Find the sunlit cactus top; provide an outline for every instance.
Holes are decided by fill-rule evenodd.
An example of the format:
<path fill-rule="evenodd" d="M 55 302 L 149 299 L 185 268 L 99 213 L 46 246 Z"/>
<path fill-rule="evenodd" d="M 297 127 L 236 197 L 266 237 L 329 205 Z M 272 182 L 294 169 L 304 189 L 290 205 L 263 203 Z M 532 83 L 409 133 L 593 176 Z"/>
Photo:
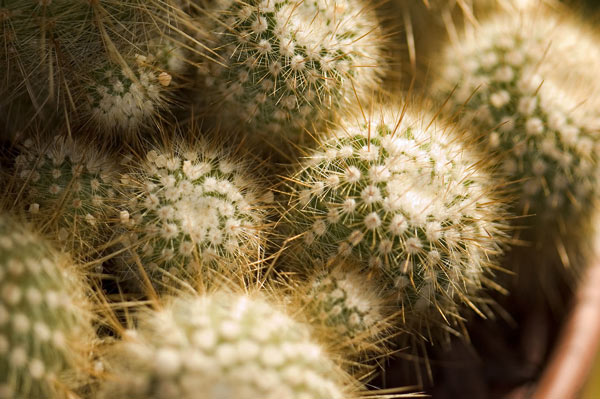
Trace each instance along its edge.
<path fill-rule="evenodd" d="M 265 214 L 264 205 L 272 199 L 272 193 L 250 177 L 242 165 L 205 143 L 199 143 L 193 146 L 181 144 L 169 149 L 149 150 L 144 161 L 123 178 L 123 185 L 127 203 L 121 213 L 122 222 L 129 232 L 124 237 L 128 245 L 133 246 L 149 276 L 156 281 L 165 281 L 170 277 L 192 277 L 209 270 L 202 270 L 202 265 L 212 265 L 213 269 L 226 265 L 247 265 L 258 260 L 264 248 Z"/>
<path fill-rule="evenodd" d="M 360 0 L 318 1 L 273 0 L 244 2 L 226 0 L 217 2 L 213 9 L 215 22 L 212 35 L 218 62 L 207 61 L 207 68 L 200 71 L 200 76 L 207 88 L 210 98 L 218 107 L 218 117 L 221 122 L 233 126 L 241 121 L 254 133 L 280 134 L 292 139 L 311 125 L 331 118 L 335 110 L 355 98 L 354 88 L 359 94 L 373 89 L 383 63 L 380 54 L 381 37 L 375 16 L 369 5 Z"/>
<path fill-rule="evenodd" d="M 0 371 L 0 398 L 52 398 L 63 399 L 70 398 L 70 386 L 77 375 L 81 376 L 85 363 L 93 338 L 92 320 L 85 283 L 69 261 L 52 250 L 50 246 L 39 237 L 26 230 L 21 224 L 2 214 L 0 220 Z"/>
<path fill-rule="evenodd" d="M 57 136 L 45 144 L 27 139 L 20 148 L 20 152 L 15 161 L 18 193 L 15 199 L 15 206 L 24 206 L 28 218 L 54 241 L 80 259 L 87 258 L 96 254 L 99 247 L 107 242 L 111 235 L 109 225 L 119 217 L 114 206 L 116 192 L 115 188 L 118 181 L 118 162 L 104 151 L 94 147 L 93 143 L 89 143 L 89 147 L 85 147 L 80 143 Z"/>
<path fill-rule="evenodd" d="M 338 399 L 355 397 L 349 394 L 351 385 L 343 385 L 345 378 L 328 357 L 325 350 L 311 339 L 309 329 L 264 300 L 245 296 L 219 293 L 207 296 L 175 299 L 161 310 L 144 315 L 137 330 L 125 337 L 125 342 L 116 346 L 108 357 L 110 369 L 115 375 L 106 383 L 101 397 L 108 399 L 164 398 L 168 397 L 213 399 L 230 398 L 250 399 L 254 398 L 277 399 Z"/>
<path fill-rule="evenodd" d="M 479 158 L 456 142 L 455 138 L 427 114 L 419 110 L 403 112 L 401 107 L 379 110 L 367 115 L 367 120 L 349 121 L 343 126 L 301 165 L 290 185 L 291 209 L 284 214 L 284 229 L 289 237 L 299 236 L 295 252 L 303 256 L 328 258 L 338 256 L 361 261 L 369 272 L 382 274 L 388 288 L 396 290 L 404 306 L 411 310 L 435 309 L 436 303 L 444 301 L 459 301 L 482 286 L 481 278 L 490 261 L 499 251 L 499 244 L 503 236 L 503 203 L 497 200 L 489 181 L 490 177 L 478 164 Z"/>
<path fill-rule="evenodd" d="M 502 167 L 508 178 L 518 183 L 519 212 L 537 215 L 538 220 L 553 219 L 587 212 L 595 195 L 598 178 L 598 159 L 600 152 L 600 117 L 595 79 L 581 80 L 600 65 L 600 51 L 591 36 L 569 19 L 533 9 L 518 16 L 503 14 L 482 22 L 474 35 L 465 34 L 455 46 L 450 46 L 445 53 L 439 78 L 434 87 L 443 100 L 456 86 L 456 93 L 449 98 L 450 107 L 464 116 L 463 120 L 476 126 L 475 132 L 487 150 L 501 154 Z"/>

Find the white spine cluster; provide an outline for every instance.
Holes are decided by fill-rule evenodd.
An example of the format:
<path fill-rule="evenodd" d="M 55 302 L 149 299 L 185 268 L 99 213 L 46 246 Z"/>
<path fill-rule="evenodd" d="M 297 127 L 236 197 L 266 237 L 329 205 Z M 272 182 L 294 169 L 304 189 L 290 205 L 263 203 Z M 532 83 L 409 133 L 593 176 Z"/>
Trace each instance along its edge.
<path fill-rule="evenodd" d="M 125 131 L 135 131 L 144 125 L 164 107 L 166 103 L 164 90 L 171 84 L 171 75 L 166 72 L 157 72 L 147 66 L 147 57 L 138 54 L 135 61 L 136 67 L 127 73 L 121 66 L 113 65 L 103 68 L 97 74 L 98 78 L 90 82 L 88 100 L 92 118 L 104 129 L 110 131 L 117 129 Z"/>
<path fill-rule="evenodd" d="M 33 235 L 16 222 L 3 215 L 0 218 L 0 371 L 0 398 L 50 398 L 65 399 L 69 397 L 68 381 L 63 378 L 65 374 L 78 374 L 77 368 L 82 366 L 86 355 L 85 350 L 90 344 L 93 334 L 86 290 L 80 276 L 55 253 L 40 237 Z"/>
<path fill-rule="evenodd" d="M 312 154 L 292 179 L 290 211 L 285 215 L 286 233 L 292 237 L 301 236 L 297 251 L 305 256 L 330 258 L 338 256 L 360 261 L 370 273 L 381 274 L 388 288 L 397 291 L 402 304 L 409 310 L 437 310 L 436 304 L 447 301 L 449 305 L 439 307 L 445 311 L 456 301 L 461 301 L 482 286 L 481 278 L 492 257 L 499 252 L 499 242 L 503 238 L 502 205 L 495 197 L 486 172 L 477 166 L 478 158 L 455 141 L 450 133 L 442 131 L 428 116 L 419 111 L 402 114 L 401 108 L 390 108 L 367 115 L 368 122 L 345 123 L 324 145 L 322 149 Z"/>
<path fill-rule="evenodd" d="M 218 109 L 220 121 L 234 127 L 244 121 L 252 133 L 284 134 L 291 139 L 313 124 L 332 118 L 332 113 L 354 98 L 352 81 L 359 92 L 373 89 L 377 81 L 378 69 L 382 64 L 379 47 L 380 39 L 375 16 L 361 0 L 345 0 L 332 3 L 324 0 L 310 1 L 276 0 L 246 2 L 235 0 L 216 2 L 212 10 L 217 24 L 212 33 L 214 41 L 213 46 L 222 65 L 214 62 L 199 70 L 200 77 Z"/>
<path fill-rule="evenodd" d="M 99 245 L 106 243 L 110 235 L 109 226 L 116 215 L 114 210 L 115 188 L 117 181 L 117 172 L 114 159 L 93 148 L 85 148 L 79 143 L 56 136 L 50 143 L 34 143 L 30 140 L 25 141 L 15 161 L 20 196 L 16 200 L 16 204 L 24 206 L 29 220 L 46 232 L 63 247 L 78 257 L 86 257 L 93 254 Z"/>
<path fill-rule="evenodd" d="M 107 399 L 197 398 L 210 399 L 232 398 L 249 399 L 253 398 L 270 399 L 339 399 L 347 397 L 347 389 L 341 384 L 344 379 L 322 348 L 311 340 L 307 327 L 295 321 L 265 301 L 246 296 L 220 293 L 202 297 L 175 300 L 159 311 L 145 315 L 138 330 L 132 332 L 126 341 L 114 348 L 113 364 L 114 380 L 106 383 L 101 396 Z"/>
<path fill-rule="evenodd" d="M 483 22 L 473 35 L 465 35 L 457 45 L 449 47 L 441 63 L 443 67 L 435 88 L 444 95 L 457 87 L 456 95 L 450 98 L 450 107 L 465 114 L 463 120 L 477 127 L 477 131 L 483 135 L 482 144 L 488 152 L 500 154 L 502 169 L 509 181 L 516 181 L 518 185 L 518 213 L 536 214 L 535 224 L 544 230 L 548 221 L 554 221 L 559 217 L 569 218 L 588 213 L 593 199 L 597 193 L 600 126 L 600 115 L 593 91 L 595 77 L 584 81 L 592 87 L 582 87 L 580 79 L 600 66 L 600 53 L 595 42 L 572 22 L 538 10 L 530 10 L 516 18 L 512 15 L 500 14 Z"/>
<path fill-rule="evenodd" d="M 213 269 L 225 264 L 241 266 L 257 260 L 264 241 L 264 211 L 260 209 L 260 204 L 270 201 L 271 192 L 260 188 L 259 184 L 247 176 L 243 167 L 202 143 L 194 147 L 182 145 L 173 150 L 153 150 L 147 153 L 145 162 L 124 178 L 125 188 L 134 187 L 128 193 L 129 202 L 121 214 L 122 219 L 128 230 L 125 239 L 139 257 L 149 276 L 157 281 L 165 281 L 170 277 L 182 278 L 209 272 L 201 267 L 211 265 Z"/>

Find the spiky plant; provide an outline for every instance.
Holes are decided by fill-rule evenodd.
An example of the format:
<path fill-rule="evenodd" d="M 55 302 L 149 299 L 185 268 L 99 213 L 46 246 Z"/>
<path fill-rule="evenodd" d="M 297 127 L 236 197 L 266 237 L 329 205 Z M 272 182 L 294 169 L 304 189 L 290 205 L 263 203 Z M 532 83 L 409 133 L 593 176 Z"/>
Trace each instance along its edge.
<path fill-rule="evenodd" d="M 85 283 L 68 258 L 57 253 L 43 239 L 27 230 L 23 224 L 3 214 L 0 218 L 0 398 L 72 398 L 71 390 L 78 377 L 84 376 L 88 352 L 92 341 L 93 333 L 89 300 Z"/>
<path fill-rule="evenodd" d="M 118 182 L 119 165 L 114 157 L 91 143 L 85 147 L 82 143 L 56 136 L 52 139 L 38 137 L 34 140 L 28 139 L 18 146 L 18 155 L 15 160 L 15 175 L 12 180 L 16 187 L 14 196 L 10 199 L 12 208 L 22 208 L 26 213 L 28 219 L 50 239 L 81 261 L 89 261 L 97 257 L 112 235 L 111 225 L 119 219 L 115 206 L 116 186 Z"/>
<path fill-rule="evenodd" d="M 485 152 L 499 155 L 501 167 L 507 180 L 514 182 L 518 202 L 514 203 L 515 212 L 521 215 L 533 215 L 521 223 L 534 228 L 525 238 L 533 242 L 539 256 L 547 260 L 549 253 L 567 266 L 579 263 L 574 259 L 583 253 L 589 228 L 589 218 L 598 189 L 598 162 L 600 151 L 600 117 L 595 86 L 596 77 L 589 74 L 600 66 L 600 52 L 593 36 L 572 17 L 537 9 L 525 11 L 517 15 L 500 13 L 482 23 L 473 35 L 465 34 L 460 41 L 446 50 L 437 79 L 433 86 L 437 96 L 443 100 L 447 99 L 451 112 L 456 112 L 465 124 L 475 127 L 471 130 Z"/>
<path fill-rule="evenodd" d="M 229 128 L 239 128 L 240 122 L 251 137 L 262 135 L 270 140 L 295 141 L 307 129 L 331 119 L 339 108 L 346 106 L 358 94 L 375 89 L 384 62 L 380 46 L 382 39 L 376 19 L 370 5 L 360 0 L 344 0 L 333 3 L 321 0 L 313 1 L 273 0 L 262 2 L 255 0 L 249 1 L 215 1 L 207 10 L 212 22 L 211 37 L 216 55 L 207 54 L 216 61 L 206 61 L 207 67 L 199 71 L 204 96 L 211 105 L 208 112 L 215 115 L 219 122 Z"/>
<path fill-rule="evenodd" d="M 90 123 L 102 134 L 125 133 L 136 133 L 161 111 L 166 108 L 169 88 L 173 75 L 181 72 L 181 62 L 163 62 L 165 58 L 181 59 L 180 48 L 163 36 L 172 26 L 160 22 L 168 3 L 142 2 L 137 0 L 92 2 L 82 0 L 24 1 L 8 0 L 0 3 L 0 15 L 2 38 L 0 71 L 4 77 L 0 85 L 5 95 L 1 101 L 7 105 L 16 100 L 29 102 L 29 109 L 21 108 L 30 118 L 58 113 L 69 123 Z M 165 45 L 174 47 L 165 53 Z"/>
<path fill-rule="evenodd" d="M 290 203 L 283 216 L 282 233 L 294 238 L 292 251 L 301 258 L 347 258 L 362 263 L 365 273 L 381 276 L 386 288 L 395 294 L 401 306 L 405 319 L 421 319 L 414 314 L 441 313 L 445 318 L 455 314 L 457 303 L 465 302 L 474 307 L 470 298 L 486 281 L 486 271 L 500 251 L 500 243 L 504 237 L 503 205 L 478 157 L 456 141 L 454 128 L 418 109 L 408 110 L 396 106 L 367 113 L 365 120 L 348 120 L 299 166 L 289 185 Z"/>
<path fill-rule="evenodd" d="M 147 153 L 144 161 L 134 167 L 123 179 L 126 205 L 121 214 L 126 231 L 123 237 L 127 250 L 126 261 L 136 271 L 141 266 L 153 282 L 160 284 L 177 278 L 189 282 L 200 276 L 208 278 L 225 265 L 249 268 L 261 258 L 265 242 L 265 204 L 271 200 L 272 194 L 250 175 L 245 165 L 205 142 L 188 145 L 180 142 L 170 147 L 158 148 Z"/>
<path fill-rule="evenodd" d="M 124 342 L 113 347 L 107 355 L 108 370 L 115 374 L 105 384 L 100 397 L 113 399 L 158 398 L 168 397 L 213 399 L 222 398 L 334 399 L 354 397 L 353 386 L 327 355 L 325 349 L 313 341 L 307 326 L 296 321 L 272 304 L 260 298 L 223 292 L 210 295 L 169 300 L 162 309 L 141 315 L 139 327 L 125 336 Z"/>
<path fill-rule="evenodd" d="M 329 342 L 335 343 L 338 350 L 347 359 L 368 366 L 373 358 L 387 355 L 389 351 L 389 340 L 396 332 L 391 323 L 393 304 L 387 303 L 385 290 L 381 282 L 364 275 L 357 265 L 347 261 L 338 263 L 334 266 L 330 265 L 312 266 L 309 275 L 293 275 L 288 278 L 290 289 L 288 296 L 297 302 L 299 307 L 315 330 Z M 360 368 L 353 364 L 354 368 L 353 372 L 361 372 Z"/>

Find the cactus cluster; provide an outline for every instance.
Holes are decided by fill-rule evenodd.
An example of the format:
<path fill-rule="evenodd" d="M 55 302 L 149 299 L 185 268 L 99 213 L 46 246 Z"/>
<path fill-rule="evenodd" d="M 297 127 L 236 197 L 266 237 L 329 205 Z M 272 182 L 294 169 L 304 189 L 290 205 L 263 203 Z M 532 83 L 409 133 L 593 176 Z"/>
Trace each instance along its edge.
<path fill-rule="evenodd" d="M 114 374 L 113 380 L 107 383 L 101 395 L 102 398 L 121 399 L 178 397 L 183 398 L 266 398 L 297 399 L 305 398 L 324 399 L 348 398 L 350 387 L 344 385 L 344 375 L 327 356 L 325 350 L 310 338 L 309 329 L 264 300 L 246 295 L 219 293 L 193 298 L 178 298 L 171 301 L 160 310 L 142 316 L 139 328 L 126 335 L 124 342 L 113 348 L 110 369 Z"/>
<path fill-rule="evenodd" d="M 53 241 L 69 251 L 79 259 L 89 259 L 98 254 L 98 250 L 108 242 L 112 234 L 110 226 L 117 216 L 115 206 L 117 193 L 115 189 L 118 179 L 119 166 L 115 159 L 106 155 L 105 151 L 98 152 L 77 142 L 58 136 L 46 141 L 39 137 L 34 141 L 30 139 L 18 146 L 19 155 L 15 158 L 16 186 L 17 193 L 13 201 L 16 206 L 24 207 L 27 217 L 31 221 Z"/>
<path fill-rule="evenodd" d="M 230 128 L 240 123 L 253 134 L 266 134 L 269 140 L 294 141 L 307 129 L 322 126 L 341 107 L 346 106 L 355 95 L 353 88 L 363 94 L 373 90 L 383 67 L 380 46 L 381 37 L 373 11 L 359 0 L 345 0 L 332 3 L 323 0 L 311 1 L 275 0 L 246 2 L 236 1 L 218 1 L 207 11 L 214 20 L 210 35 L 217 57 L 217 62 L 208 60 L 205 67 L 198 70 L 201 85 L 210 93 L 210 101 L 219 109 L 218 120 Z"/>
<path fill-rule="evenodd" d="M 185 145 L 180 143 L 171 148 L 155 149 L 147 152 L 144 162 L 134 166 L 130 172 L 122 177 L 124 208 L 120 214 L 125 230 L 123 240 L 130 249 L 130 254 L 137 256 L 149 277 L 158 283 L 181 278 L 192 279 L 200 275 L 210 277 L 211 270 L 236 272 L 235 267 L 248 267 L 251 262 L 258 261 L 264 246 L 265 204 L 270 201 L 271 193 L 248 175 L 243 165 L 206 144 Z"/>
<path fill-rule="evenodd" d="M 355 259 L 363 263 L 363 267 L 384 277 L 388 288 L 397 292 L 398 299 L 409 312 L 452 308 L 453 302 L 463 300 L 482 286 L 481 278 L 491 257 L 499 253 L 503 235 L 501 202 L 496 200 L 486 172 L 477 166 L 478 157 L 459 143 L 453 133 L 432 122 L 430 116 L 410 112 L 402 113 L 402 107 L 377 110 L 364 119 L 342 127 L 323 143 L 322 148 L 310 155 L 293 178 L 289 189 L 291 200 L 285 218 L 288 237 L 301 236 L 296 249 L 300 256 L 331 258 L 340 257 Z"/>
<path fill-rule="evenodd" d="M 396 398 L 402 389 L 363 392 L 391 355 L 404 349 L 420 355 L 453 335 L 468 336 L 469 319 L 476 313 L 491 324 L 497 310 L 520 323 L 512 308 L 534 293 L 536 307 L 554 306 L 541 287 L 560 296 L 571 279 L 564 270 L 579 270 L 591 246 L 600 179 L 599 36 L 552 0 L 394 0 L 391 7 L 363 0 L 0 0 L 0 183 L 6 189 L 0 200 L 0 398 L 157 399 L 289 399 Z M 423 362 L 432 377 L 445 362 Z M 511 279 L 513 274 L 527 285 L 525 296 Z M 520 243 L 534 243 L 535 251 L 517 249 Z"/>
<path fill-rule="evenodd" d="M 84 373 L 88 348 L 91 344 L 93 335 L 87 289 L 83 280 L 68 259 L 55 251 L 39 237 L 30 232 L 16 221 L 3 214 L 0 218 L 0 398 L 69 398 L 73 383 L 78 375 Z"/>

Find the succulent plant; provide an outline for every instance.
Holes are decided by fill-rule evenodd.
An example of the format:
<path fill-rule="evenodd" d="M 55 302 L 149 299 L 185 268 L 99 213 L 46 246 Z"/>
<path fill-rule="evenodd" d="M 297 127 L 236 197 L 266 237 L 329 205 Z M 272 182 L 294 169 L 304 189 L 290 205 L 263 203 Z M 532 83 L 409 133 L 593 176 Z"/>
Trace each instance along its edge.
<path fill-rule="evenodd" d="M 123 224 L 126 228 L 123 238 L 133 257 L 127 263 L 134 264 L 138 256 L 149 278 L 157 283 L 178 279 L 189 281 L 199 276 L 211 278 L 211 270 L 234 271 L 222 269 L 222 265 L 235 265 L 234 269 L 244 267 L 249 268 L 251 263 L 259 261 L 265 242 L 265 205 L 273 195 L 269 190 L 262 188 L 259 182 L 249 176 L 244 166 L 206 143 L 201 142 L 193 145 L 177 144 L 173 147 L 148 151 L 144 162 L 135 166 L 123 179 L 126 204 L 121 212 Z"/>
<path fill-rule="evenodd" d="M 68 259 L 54 251 L 44 240 L 27 230 L 22 224 L 3 214 L 0 218 L 0 398 L 70 398 L 70 383 L 82 374 L 93 333 L 89 300 L 85 283 Z"/>
<path fill-rule="evenodd" d="M 240 122 L 252 136 L 259 135 L 284 142 L 297 140 L 306 129 L 332 119 L 335 112 L 355 98 L 355 90 L 360 94 L 374 89 L 384 63 L 380 46 L 382 39 L 375 16 L 369 5 L 358 0 L 337 1 L 334 5 L 322 0 L 314 1 L 273 0 L 262 2 L 255 0 L 248 2 L 236 0 L 215 2 L 207 11 L 213 21 L 211 46 L 217 55 L 207 54 L 217 61 L 205 61 L 206 68 L 199 68 L 199 74 L 203 88 L 202 95 L 207 97 L 220 123 L 230 128 L 239 128 Z"/>
<path fill-rule="evenodd" d="M 288 296 L 298 302 L 298 307 L 305 315 L 307 320 L 323 341 L 335 343 L 341 354 L 352 363 L 349 371 L 355 374 L 362 371 L 358 364 L 369 366 L 372 359 L 389 353 L 389 341 L 397 331 L 390 321 L 394 307 L 388 303 L 385 290 L 382 283 L 374 278 L 364 275 L 358 265 L 345 261 L 332 265 L 312 266 L 309 275 L 293 275 L 287 279 L 290 289 Z"/>
<path fill-rule="evenodd" d="M 598 190 L 598 162 L 600 151 L 600 115 L 594 89 L 594 79 L 582 80 L 596 66 L 600 65 L 600 53 L 595 42 L 573 19 L 538 10 L 523 11 L 518 19 L 511 14 L 499 14 L 483 22 L 473 35 L 467 34 L 455 45 L 449 47 L 445 53 L 439 78 L 433 87 L 439 97 L 448 100 L 450 110 L 457 112 L 463 123 L 475 127 L 471 130 L 487 154 L 499 154 L 501 168 L 507 180 L 515 182 L 516 199 L 515 212 L 521 215 L 536 215 L 522 222 L 534 227 L 531 238 L 537 248 L 555 247 L 565 265 L 572 263 L 563 248 L 586 234 L 585 221 L 591 213 Z M 455 95 L 448 96 L 455 87 Z"/>
<path fill-rule="evenodd" d="M 468 298 L 484 284 L 486 270 L 500 250 L 500 244 L 504 238 L 503 203 L 478 157 L 456 141 L 452 129 L 421 111 L 391 107 L 382 109 L 365 116 L 365 120 L 347 121 L 299 166 L 298 172 L 291 178 L 289 209 L 283 214 L 282 233 L 289 237 L 299 237 L 293 250 L 299 257 L 333 259 L 341 257 L 361 262 L 366 274 L 380 274 L 387 288 L 395 292 L 408 318 L 416 312 L 453 313 L 457 303 L 464 301 L 472 305 Z"/>
<path fill-rule="evenodd" d="M 96 148 L 92 145 L 83 146 L 82 143 L 57 136 L 45 143 L 44 139 L 37 137 L 36 141 L 29 139 L 19 146 L 19 154 L 15 160 L 16 183 L 18 191 L 14 199 L 14 206 L 23 206 L 28 219 L 50 239 L 69 252 L 79 260 L 91 260 L 99 254 L 99 250 L 109 241 L 112 233 L 109 225 L 119 219 L 115 206 L 116 187 L 118 182 L 118 162 L 106 152 Z"/>
<path fill-rule="evenodd" d="M 0 5 L 0 19 L 4 42 L 0 51 L 3 61 L 0 66 L 4 79 L 0 86 L 6 95 L 1 101 L 3 105 L 16 101 L 29 102 L 29 109 L 20 108 L 19 112 L 27 114 L 30 118 L 42 116 L 46 119 L 52 112 L 60 114 L 66 122 L 79 124 L 88 123 L 100 134 L 111 135 L 118 133 L 126 137 L 136 134 L 153 119 L 157 119 L 159 111 L 166 111 L 172 76 L 181 72 L 183 55 L 180 48 L 163 36 L 172 26 L 154 23 L 164 12 L 166 5 L 153 1 L 142 2 L 137 0 L 92 2 L 81 0 L 24 1 L 7 0 Z M 19 119 L 21 114 L 10 117 Z"/>
<path fill-rule="evenodd" d="M 290 399 L 301 398 L 330 399 L 350 397 L 352 387 L 345 376 L 328 357 L 325 349 L 312 340 L 307 326 L 296 321 L 265 300 L 244 295 L 217 293 L 205 296 L 172 299 L 162 309 L 142 315 L 139 328 L 126 335 L 124 341 L 111 349 L 107 356 L 110 371 L 114 373 L 113 379 L 107 381 L 100 397 L 113 399 L 158 398 L 168 397 L 214 399 L 221 398 L 267 398 Z"/>

